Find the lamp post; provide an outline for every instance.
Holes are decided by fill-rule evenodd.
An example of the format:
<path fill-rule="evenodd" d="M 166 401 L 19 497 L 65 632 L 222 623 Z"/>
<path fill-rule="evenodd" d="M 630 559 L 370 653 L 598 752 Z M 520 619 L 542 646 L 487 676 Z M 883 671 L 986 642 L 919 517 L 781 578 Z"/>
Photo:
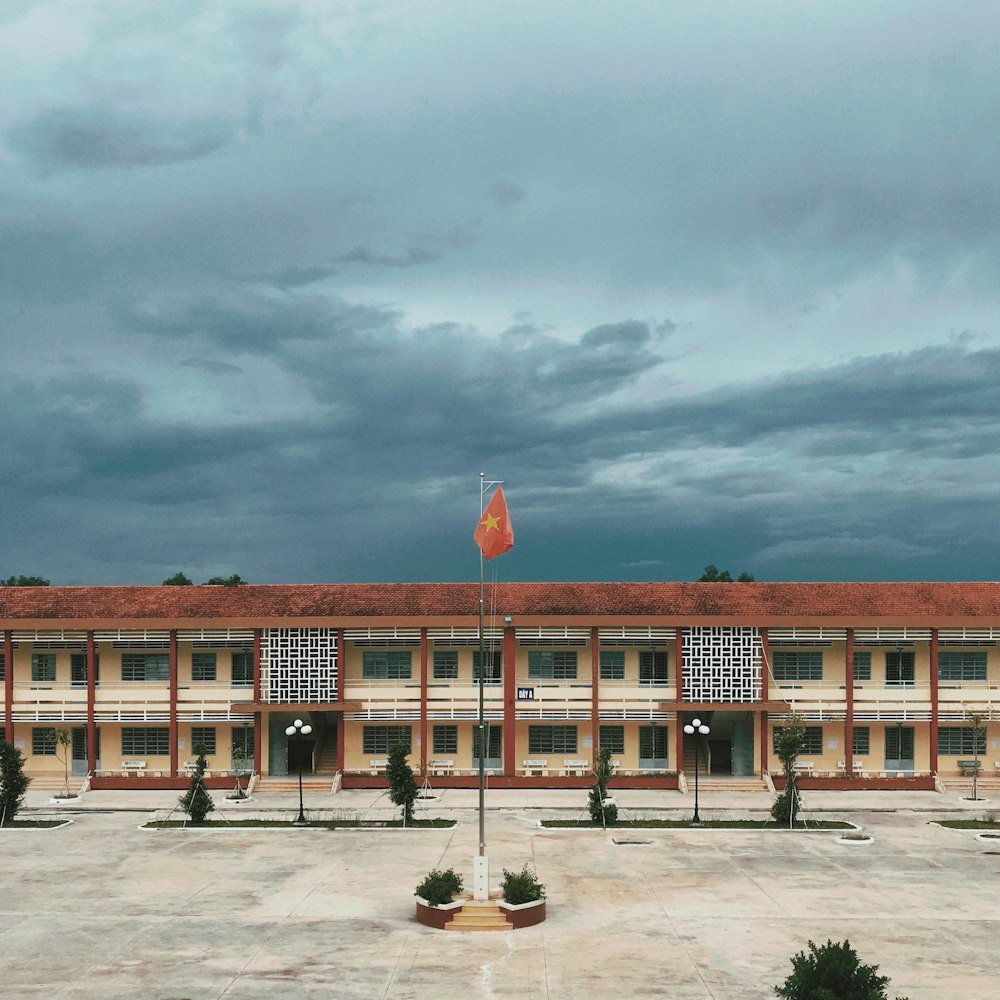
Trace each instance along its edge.
<path fill-rule="evenodd" d="M 296 719 L 292 725 L 287 727 L 285 731 L 290 740 L 295 740 L 300 744 L 312 731 L 311 725 L 303 724 L 302 719 Z M 296 823 L 306 824 L 303 806 L 302 769 L 302 755 L 300 750 L 298 757 L 299 799 L 299 813 Z"/>
<path fill-rule="evenodd" d="M 700 759 L 700 748 L 699 741 L 695 740 L 696 759 L 695 782 L 695 799 L 693 821 L 694 824 L 700 823 L 699 810 L 699 781 Z M 702 736 L 710 734 L 710 727 L 701 723 L 700 719 L 696 718 L 689 724 L 684 725 L 683 730 L 687 735 L 700 735 Z"/>

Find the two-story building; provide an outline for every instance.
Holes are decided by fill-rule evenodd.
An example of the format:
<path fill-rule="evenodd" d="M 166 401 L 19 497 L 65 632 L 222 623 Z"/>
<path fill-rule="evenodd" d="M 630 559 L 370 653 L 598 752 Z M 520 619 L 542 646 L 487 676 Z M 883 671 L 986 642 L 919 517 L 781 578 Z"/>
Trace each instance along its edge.
<path fill-rule="evenodd" d="M 933 788 L 934 776 L 955 777 L 978 759 L 982 773 L 997 773 L 1000 762 L 1000 583 L 509 583 L 492 587 L 482 647 L 478 627 L 478 584 L 391 584 L 0 588 L 2 735 L 24 751 L 30 776 L 62 775 L 55 729 L 70 730 L 72 774 L 91 777 L 92 787 L 181 787 L 198 743 L 206 747 L 212 779 L 225 784 L 242 762 L 264 777 L 303 771 L 356 785 L 380 784 L 390 745 L 408 743 L 414 769 L 437 785 L 475 784 L 481 753 L 493 786 L 587 785 L 597 748 L 611 747 L 621 786 L 673 787 L 680 772 L 750 777 L 778 770 L 773 733 L 793 710 L 807 721 L 802 771 L 841 787 L 917 782 Z M 313 725 L 309 739 L 289 743 L 284 729 L 297 717 Z M 682 725 L 697 715 L 709 725 L 709 735 L 685 738 Z M 478 728 L 481 671 L 486 730 Z"/>

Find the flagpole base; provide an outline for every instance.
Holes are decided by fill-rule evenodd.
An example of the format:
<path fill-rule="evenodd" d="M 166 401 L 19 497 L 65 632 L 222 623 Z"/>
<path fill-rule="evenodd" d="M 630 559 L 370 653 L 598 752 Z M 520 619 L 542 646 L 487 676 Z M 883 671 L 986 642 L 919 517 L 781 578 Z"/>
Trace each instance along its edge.
<path fill-rule="evenodd" d="M 489 859 L 485 856 L 477 856 L 474 858 L 473 881 L 473 899 L 476 901 L 485 901 L 489 899 Z"/>

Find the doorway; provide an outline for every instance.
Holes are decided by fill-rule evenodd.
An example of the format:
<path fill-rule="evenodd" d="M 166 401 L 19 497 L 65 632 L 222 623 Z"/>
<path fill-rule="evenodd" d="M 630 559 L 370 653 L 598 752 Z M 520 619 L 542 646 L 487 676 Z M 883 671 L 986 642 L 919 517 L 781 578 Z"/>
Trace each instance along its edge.
<path fill-rule="evenodd" d="M 85 777 L 88 772 L 87 727 L 75 727 L 72 729 L 71 774 L 75 777 Z M 96 729 L 96 769 L 100 771 L 100 731 Z"/>
<path fill-rule="evenodd" d="M 914 771 L 914 727 L 900 724 L 888 724 L 885 729 L 885 749 L 884 770 L 889 771 Z"/>

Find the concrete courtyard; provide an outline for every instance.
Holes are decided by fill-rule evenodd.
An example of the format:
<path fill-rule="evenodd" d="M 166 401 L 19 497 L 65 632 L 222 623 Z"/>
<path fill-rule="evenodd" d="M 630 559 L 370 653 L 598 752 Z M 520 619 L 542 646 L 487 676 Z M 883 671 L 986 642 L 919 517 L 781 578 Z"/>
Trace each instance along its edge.
<path fill-rule="evenodd" d="M 940 829 L 927 821 L 970 809 L 956 797 L 925 793 L 812 793 L 808 803 L 822 815 L 860 822 L 877 837 L 874 846 L 838 846 L 832 833 L 795 834 L 704 830 L 636 831 L 615 836 L 648 843 L 616 844 L 604 832 L 541 830 L 539 816 L 579 816 L 584 801 L 580 792 L 491 793 L 486 832 L 494 874 L 530 862 L 548 888 L 549 919 L 539 927 L 499 934 L 459 934 L 429 930 L 414 922 L 413 887 L 431 867 L 452 866 L 469 877 L 477 843 L 475 792 L 446 792 L 426 810 L 461 821 L 453 830 L 356 832 L 311 830 L 140 831 L 152 811 L 173 805 L 175 793 L 91 792 L 71 814 L 73 825 L 53 832 L 1 832 L 0 996 L 150 1000 L 274 998 L 633 998 L 761 1000 L 789 973 L 791 955 L 813 941 L 849 938 L 863 958 L 891 977 L 891 992 L 917 1000 L 995 1000 L 1000 988 L 1000 857 L 970 833 Z M 703 801 L 703 816 L 763 814 L 768 796 L 731 792 L 725 800 Z M 635 793 L 621 802 L 637 809 L 667 804 L 686 816 L 691 800 L 675 793 Z M 377 793 L 347 792 L 309 804 L 354 811 L 372 805 Z M 298 799 L 274 793 L 257 797 L 250 807 L 293 814 Z M 45 796 L 31 794 L 29 815 L 45 808 Z"/>

